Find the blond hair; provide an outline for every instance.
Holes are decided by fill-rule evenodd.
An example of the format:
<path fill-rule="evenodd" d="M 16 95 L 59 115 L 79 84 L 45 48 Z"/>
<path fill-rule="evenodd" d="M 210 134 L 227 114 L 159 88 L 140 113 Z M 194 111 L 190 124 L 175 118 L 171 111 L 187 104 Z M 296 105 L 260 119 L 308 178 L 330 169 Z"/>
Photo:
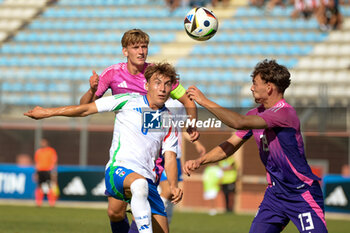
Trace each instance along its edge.
<path fill-rule="evenodd" d="M 132 45 L 142 43 L 146 43 L 148 46 L 149 42 L 149 35 L 141 30 L 139 29 L 132 29 L 126 32 L 125 32 L 121 40 L 122 47 L 125 48 L 129 45 Z"/>

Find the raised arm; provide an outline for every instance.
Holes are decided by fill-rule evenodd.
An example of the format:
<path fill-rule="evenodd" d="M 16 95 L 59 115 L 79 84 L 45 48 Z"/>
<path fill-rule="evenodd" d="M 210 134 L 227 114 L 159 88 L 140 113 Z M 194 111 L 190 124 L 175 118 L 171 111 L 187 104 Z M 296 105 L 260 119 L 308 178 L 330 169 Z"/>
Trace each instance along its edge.
<path fill-rule="evenodd" d="M 225 124 L 230 127 L 236 129 L 260 129 L 267 128 L 267 125 L 264 119 L 259 116 L 255 115 L 242 115 L 236 112 L 231 111 L 225 108 L 206 98 L 206 97 L 196 86 L 190 86 L 187 91 L 187 95 L 191 100 L 195 100 L 198 104 L 206 108 L 218 118 Z"/>
<path fill-rule="evenodd" d="M 164 158 L 165 162 L 164 167 L 166 173 L 170 188 L 170 191 L 172 195 L 172 204 L 176 204 L 181 201 L 183 195 L 183 191 L 178 187 L 178 173 L 176 157 L 176 153 L 175 153 L 171 151 L 165 151 L 164 154 Z"/>
<path fill-rule="evenodd" d="M 190 174 L 201 166 L 210 163 L 214 163 L 224 159 L 233 154 L 241 147 L 246 140 L 243 139 L 234 134 L 233 136 L 232 136 L 227 140 L 219 145 L 215 147 L 203 156 L 202 156 L 195 160 L 192 160 L 186 161 L 184 166 L 183 167 L 184 173 L 188 175 L 189 176 Z"/>
<path fill-rule="evenodd" d="M 98 74 L 93 70 L 92 72 L 93 74 L 91 75 L 89 80 L 90 86 L 89 90 L 81 97 L 80 102 L 81 105 L 93 102 L 98 98 L 95 94 L 97 90 L 98 86 L 99 78 Z"/>
<path fill-rule="evenodd" d="M 186 94 L 184 94 L 178 99 L 184 106 L 186 110 L 186 112 L 192 122 L 193 118 L 195 121 L 197 118 L 197 108 L 195 102 L 191 100 L 190 99 Z M 187 129 L 187 132 L 190 137 L 190 141 L 193 142 L 199 139 L 199 133 L 196 128 L 193 128 L 191 127 Z"/>
<path fill-rule="evenodd" d="M 198 141 L 193 142 L 193 146 L 194 145 L 196 150 L 199 155 L 199 156 L 203 156 L 206 152 L 206 148 L 205 147 L 200 140 L 196 140 Z M 184 133 L 182 134 L 185 139 L 189 141 L 190 141 L 190 138 L 188 134 Z"/>
<path fill-rule="evenodd" d="M 82 117 L 93 114 L 98 112 L 97 109 L 95 102 L 87 104 L 81 105 L 67 106 L 52 108 L 43 108 L 38 106 L 33 109 L 28 111 L 29 112 L 24 113 L 24 115 L 37 120 L 40 119 L 47 118 L 55 116 L 77 117 Z"/>

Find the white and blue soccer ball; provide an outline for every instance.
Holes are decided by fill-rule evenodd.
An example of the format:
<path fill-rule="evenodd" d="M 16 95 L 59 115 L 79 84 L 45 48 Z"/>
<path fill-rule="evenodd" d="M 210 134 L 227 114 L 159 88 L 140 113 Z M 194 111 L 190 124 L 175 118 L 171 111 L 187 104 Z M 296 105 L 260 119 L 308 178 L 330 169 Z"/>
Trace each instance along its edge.
<path fill-rule="evenodd" d="M 216 33 L 218 29 L 218 22 L 217 18 L 212 11 L 204 7 L 198 7 L 191 9 L 187 14 L 185 18 L 184 23 L 185 30 L 189 37 L 196 40 L 200 41 L 204 41 L 208 40 L 213 37 Z"/>

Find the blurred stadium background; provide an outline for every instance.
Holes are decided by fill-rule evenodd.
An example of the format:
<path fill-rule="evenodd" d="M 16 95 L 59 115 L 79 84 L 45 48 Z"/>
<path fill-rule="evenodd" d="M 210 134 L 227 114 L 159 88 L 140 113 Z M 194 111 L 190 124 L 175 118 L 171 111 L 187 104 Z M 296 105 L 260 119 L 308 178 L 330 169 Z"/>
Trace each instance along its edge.
<path fill-rule="evenodd" d="M 58 152 L 60 169 L 59 180 L 66 180 L 60 186 L 63 199 L 72 200 L 102 200 L 93 196 L 84 197 L 80 194 L 65 195 L 62 190 L 76 175 L 80 176 L 86 188 L 90 185 L 91 192 L 103 178 L 99 176 L 107 160 L 112 134 L 113 114 L 103 114 L 81 119 L 68 119 L 60 118 L 35 121 L 23 117 L 22 113 L 37 105 L 49 107 L 54 106 L 78 104 L 80 98 L 89 88 L 89 78 L 93 69 L 100 73 L 107 67 L 126 60 L 121 53 L 121 36 L 128 29 L 139 28 L 150 34 L 149 62 L 166 60 L 174 64 L 180 74 L 181 82 L 185 87 L 194 84 L 220 105 L 245 112 L 247 108 L 254 106 L 249 89 L 251 84 L 250 73 L 257 62 L 265 58 L 274 58 L 289 68 L 292 74 L 292 86 L 286 91 L 286 99 L 298 109 L 305 140 L 307 157 L 315 173 L 327 179 L 331 185 L 325 192 L 326 199 L 340 185 L 343 191 L 339 195 L 347 200 L 346 204 L 329 201 L 328 211 L 350 212 L 350 180 L 336 175 L 348 173 L 350 161 L 350 8 L 348 0 L 342 2 L 340 10 L 345 20 L 341 29 L 322 33 L 315 18 L 293 20 L 290 16 L 294 8 L 291 4 L 284 7 L 277 6 L 270 11 L 250 6 L 247 0 L 231 0 L 228 7 L 210 7 L 219 19 L 219 32 L 208 42 L 196 42 L 187 36 L 183 28 L 183 20 L 190 7 L 182 6 L 171 12 L 162 0 L 0 0 L 0 198 L 32 199 L 34 194 L 20 195 L 27 192 L 22 187 L 15 188 L 16 177 L 10 179 L 12 173 L 18 176 L 25 168 L 12 167 L 19 154 L 28 154 L 32 157 L 41 137 L 47 138 Z M 257 149 L 254 142 L 250 142 L 237 153 L 240 174 L 235 197 L 235 212 L 256 212 L 266 185 L 265 173 L 257 154 Z M 203 170 L 199 172 L 184 181 L 185 197 L 178 209 L 206 210 L 207 205 L 202 198 L 202 183 L 201 174 Z M 226 128 L 221 131 L 203 131 L 201 138 L 208 150 L 228 137 L 232 132 Z M 183 142 L 184 158 L 189 159 L 197 156 L 191 143 Z M 224 210 L 223 198 L 221 194 L 217 200 L 218 209 Z M 94 184 L 85 184 L 93 180 Z"/>

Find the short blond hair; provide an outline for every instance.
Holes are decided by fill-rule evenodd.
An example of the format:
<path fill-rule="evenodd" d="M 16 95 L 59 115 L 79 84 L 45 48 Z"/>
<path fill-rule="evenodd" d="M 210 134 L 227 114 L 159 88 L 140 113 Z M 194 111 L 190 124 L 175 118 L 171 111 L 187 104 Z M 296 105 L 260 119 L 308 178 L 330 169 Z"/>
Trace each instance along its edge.
<path fill-rule="evenodd" d="M 142 43 L 146 43 L 148 46 L 149 42 L 149 35 L 140 29 L 132 29 L 126 32 L 125 32 L 121 40 L 122 47 L 125 48 L 129 45 L 132 45 Z"/>

